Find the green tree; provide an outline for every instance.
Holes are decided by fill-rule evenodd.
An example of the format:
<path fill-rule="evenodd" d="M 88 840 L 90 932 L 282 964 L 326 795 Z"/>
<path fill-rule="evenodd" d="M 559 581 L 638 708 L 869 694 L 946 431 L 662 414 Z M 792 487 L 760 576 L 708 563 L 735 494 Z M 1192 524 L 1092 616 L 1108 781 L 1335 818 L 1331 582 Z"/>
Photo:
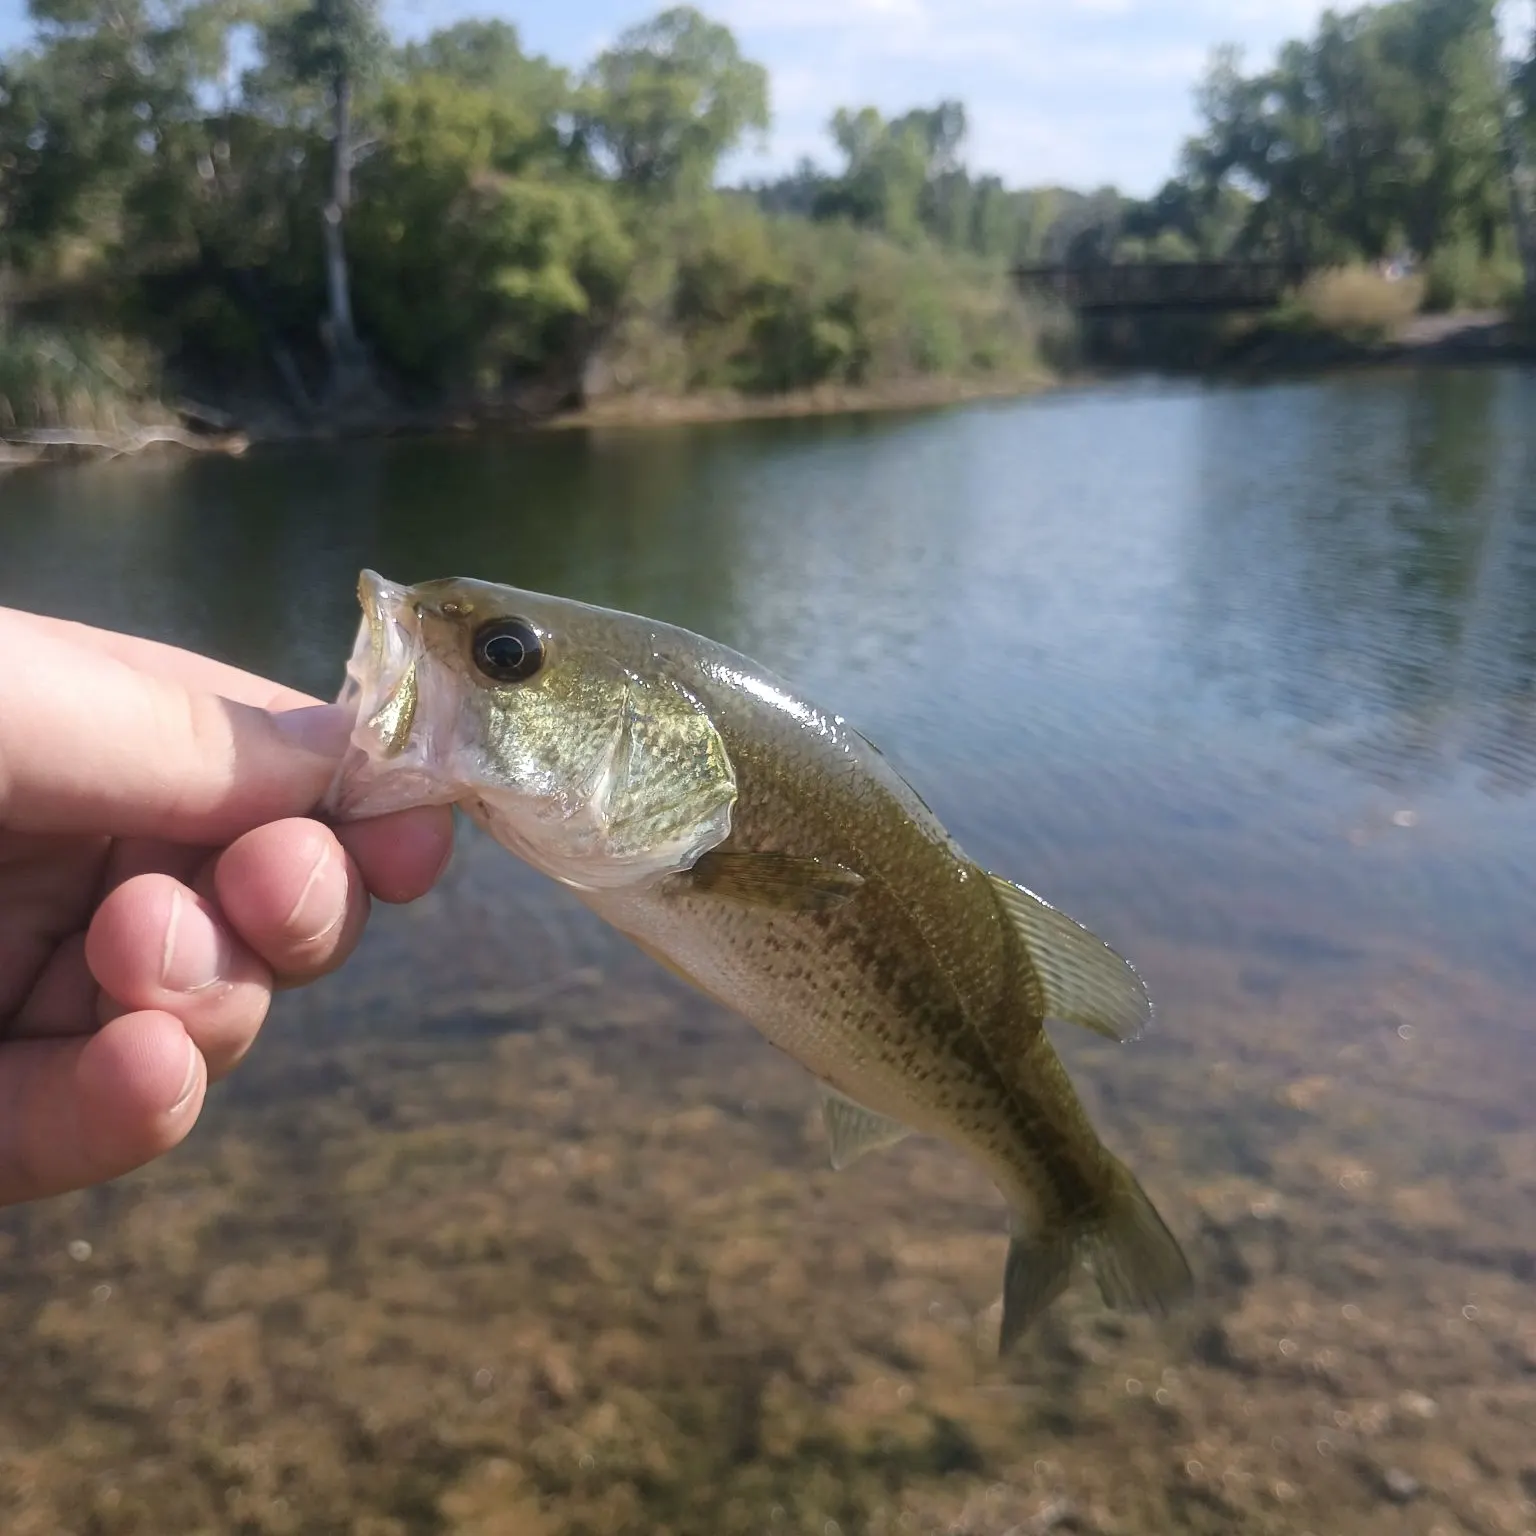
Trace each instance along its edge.
<path fill-rule="evenodd" d="M 410 43 L 398 52 L 399 70 L 408 77 L 426 74 L 439 75 L 517 106 L 528 115 L 550 123 L 572 105 L 572 85 L 567 72 L 541 57 L 525 54 L 517 27 L 501 19 L 469 19 L 435 32 L 423 41 Z"/>
<path fill-rule="evenodd" d="M 481 392 L 552 372 L 574 378 L 593 338 L 601 334 L 618 304 L 631 259 L 631 245 L 605 187 L 544 172 L 538 164 L 539 123 L 489 91 L 466 88 L 441 75 L 427 75 L 386 88 L 378 108 L 380 144 L 359 172 L 360 193 L 352 234 L 359 309 L 384 357 L 414 385 L 441 395 L 466 382 Z"/>
<path fill-rule="evenodd" d="M 968 240 L 970 219 L 970 184 L 957 159 L 968 126 L 962 104 L 946 100 L 933 109 L 915 109 L 889 122 L 873 107 L 837 110 L 829 130 L 846 163 L 840 175 L 828 183 L 814 206 L 817 218 L 843 218 L 909 242 L 926 229 L 950 243 L 963 246 Z"/>
<path fill-rule="evenodd" d="M 1130 204 L 1123 212 L 1121 223 L 1122 244 L 1118 253 L 1123 260 L 1134 242 L 1136 255 L 1147 259 L 1200 260 L 1222 259 L 1231 251 L 1245 223 L 1251 201 L 1240 189 L 1226 185 L 1205 188 L 1179 178 L 1169 179 L 1151 198 Z"/>
<path fill-rule="evenodd" d="M 857 110 L 838 109 L 830 124 L 832 137 L 845 159 L 844 169 L 819 200 L 815 211 L 818 218 L 845 218 L 860 226 L 879 230 L 908 240 L 919 232 L 920 204 L 927 176 L 927 149 L 919 132 L 899 130 L 897 123 L 888 123 L 874 107 Z"/>
<path fill-rule="evenodd" d="M 398 70 L 408 81 L 432 76 L 484 94 L 517 117 L 527 130 L 520 136 L 520 154 L 526 158 L 539 157 L 554 163 L 572 161 L 561 125 L 575 103 L 574 88 L 567 72 L 544 58 L 524 53 L 517 27 L 500 20 L 466 20 L 441 30 L 398 51 Z"/>
<path fill-rule="evenodd" d="M 723 386 L 768 390 L 950 371 L 995 377 L 1033 366 L 1037 331 L 1000 263 L 1038 245 L 1073 196 L 1014 192 L 962 165 L 965 110 L 950 100 L 887 120 L 869 111 L 840 114 L 843 175 L 828 176 L 809 164 L 762 195 L 785 211 L 768 218 L 752 198 L 711 189 L 723 156 L 768 120 L 767 78 L 727 31 L 688 7 L 669 10 L 622 36 L 575 85 L 558 67 L 525 54 L 514 26 L 469 20 L 402 47 L 384 37 L 376 0 L 33 0 L 36 43 L 0 60 L 0 264 L 44 273 L 26 299 L 124 341 L 77 354 L 126 358 L 147 382 L 160 355 L 209 402 L 248 393 L 270 367 L 299 411 L 383 400 L 379 382 L 428 402 L 555 402 L 577 395 L 594 359 L 610 377 L 667 388 Z M 255 63 L 235 79 L 230 47 L 237 28 L 260 43 Z M 0 380 L 0 417 L 18 380 L 43 377 L 30 359 Z M 54 389 L 38 418 L 66 420 L 74 395 Z"/>
<path fill-rule="evenodd" d="M 207 91 L 226 67 L 228 26 L 235 8 L 221 0 L 33 0 L 28 10 L 36 32 L 35 46 L 0 61 L 0 254 L 10 265 L 31 266 L 47 258 L 60 238 L 112 227 L 123 200 L 181 130 L 198 119 L 198 93 Z"/>
<path fill-rule="evenodd" d="M 1228 182 L 1250 192 L 1254 199 L 1242 244 L 1316 259 L 1375 258 L 1404 243 L 1422 256 L 1466 239 L 1489 251 L 1503 222 L 1499 143 L 1502 101 L 1493 0 L 1392 0 L 1343 14 L 1325 13 L 1312 40 L 1286 44 L 1273 70 L 1245 77 L 1235 50 L 1218 51 L 1197 97 L 1206 128 L 1185 154 L 1187 176 L 1208 193 Z"/>
<path fill-rule="evenodd" d="M 599 56 L 589 73 L 577 115 L 580 135 L 626 185 L 646 193 L 685 189 L 698 193 L 708 186 L 720 158 L 752 131 L 765 132 L 769 124 L 768 83 L 764 68 L 742 57 L 733 33 L 689 6 L 668 9 L 653 19 L 622 34 L 616 45 Z"/>

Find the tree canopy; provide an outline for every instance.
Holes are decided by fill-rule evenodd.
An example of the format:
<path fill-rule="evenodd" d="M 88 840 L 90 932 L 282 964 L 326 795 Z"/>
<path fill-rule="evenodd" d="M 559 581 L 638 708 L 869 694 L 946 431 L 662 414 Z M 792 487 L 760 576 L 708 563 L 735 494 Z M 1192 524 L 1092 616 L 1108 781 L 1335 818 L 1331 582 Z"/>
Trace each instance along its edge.
<path fill-rule="evenodd" d="M 765 132 L 769 125 L 768 77 L 762 66 L 744 59 L 732 32 L 685 5 L 666 10 L 653 19 L 624 33 L 613 47 L 600 54 L 589 72 L 576 112 L 580 133 L 626 185 L 645 192 L 670 190 L 686 185 L 697 191 L 708 185 L 722 156 L 751 131 Z"/>
<path fill-rule="evenodd" d="M 1287 44 L 1273 69 L 1245 76 L 1235 51 L 1220 51 L 1199 91 L 1204 131 L 1185 151 L 1186 178 L 1197 187 L 1242 186 L 1254 195 L 1254 210 L 1241 233 L 1243 244 L 1311 256 L 1355 255 L 1375 259 L 1402 248 L 1424 257 L 1464 239 L 1490 251 L 1508 212 L 1500 154 L 1500 128 L 1506 97 L 1492 0 L 1391 0 L 1383 5 L 1324 15 L 1312 40 Z"/>

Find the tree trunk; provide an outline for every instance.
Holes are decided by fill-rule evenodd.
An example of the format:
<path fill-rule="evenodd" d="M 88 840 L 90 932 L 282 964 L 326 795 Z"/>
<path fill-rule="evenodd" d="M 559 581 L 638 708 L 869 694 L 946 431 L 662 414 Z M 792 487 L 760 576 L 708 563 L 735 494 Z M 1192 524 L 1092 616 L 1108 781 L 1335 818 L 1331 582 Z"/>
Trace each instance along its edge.
<path fill-rule="evenodd" d="M 329 308 L 329 342 L 334 358 L 356 353 L 357 341 L 351 306 L 349 278 L 344 241 L 344 221 L 351 199 L 352 134 L 351 129 L 352 82 L 344 71 L 334 82 L 333 150 L 331 195 L 323 211 L 323 225 Z"/>
<path fill-rule="evenodd" d="M 367 413 L 381 407 L 383 400 L 367 354 L 357 334 L 352 309 L 349 272 L 345 244 L 345 218 L 351 203 L 352 162 L 355 150 L 352 119 L 353 83 L 349 72 L 342 70 L 334 80 L 333 141 L 331 189 L 322 217 L 328 303 L 325 338 L 332 365 L 327 400 L 332 411 L 359 410 Z"/>

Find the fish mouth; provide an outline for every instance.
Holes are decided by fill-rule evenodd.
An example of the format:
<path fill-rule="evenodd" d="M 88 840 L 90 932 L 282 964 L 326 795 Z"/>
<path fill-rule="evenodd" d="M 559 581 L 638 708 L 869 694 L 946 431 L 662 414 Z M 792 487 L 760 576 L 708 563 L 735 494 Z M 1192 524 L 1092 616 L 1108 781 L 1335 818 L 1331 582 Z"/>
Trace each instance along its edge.
<path fill-rule="evenodd" d="M 357 596 L 362 616 L 347 669 L 347 681 L 339 701 L 354 710 L 355 734 L 364 733 L 377 753 L 386 758 L 399 755 L 410 739 L 417 701 L 417 664 L 420 647 L 420 636 L 411 591 L 365 568 L 358 579 Z"/>
<path fill-rule="evenodd" d="M 322 803 L 322 809 L 345 820 L 364 813 L 370 806 L 388 810 L 391 795 L 423 797 L 418 773 L 409 786 L 391 771 L 384 780 L 379 776 L 399 763 L 409 744 L 416 724 L 421 637 L 410 589 L 391 582 L 367 568 L 360 573 L 356 594 L 362 613 L 337 703 L 353 720 L 350 744 Z"/>

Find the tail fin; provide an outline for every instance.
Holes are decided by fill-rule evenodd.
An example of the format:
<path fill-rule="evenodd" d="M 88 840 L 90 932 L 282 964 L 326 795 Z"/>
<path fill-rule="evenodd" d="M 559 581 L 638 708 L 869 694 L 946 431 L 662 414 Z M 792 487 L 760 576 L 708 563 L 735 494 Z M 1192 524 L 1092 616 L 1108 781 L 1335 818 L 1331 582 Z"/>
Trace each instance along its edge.
<path fill-rule="evenodd" d="M 1180 1246 L 1129 1169 L 1115 1161 L 1110 1192 L 1098 1210 L 1085 1221 L 1066 1229 L 1026 1237 L 1015 1235 L 1010 1243 L 1005 1269 L 1000 1352 L 1004 1354 L 1068 1285 L 1074 1260 L 1086 1260 L 1094 1275 L 1106 1306 L 1163 1315 L 1190 1293 L 1194 1279 Z"/>

